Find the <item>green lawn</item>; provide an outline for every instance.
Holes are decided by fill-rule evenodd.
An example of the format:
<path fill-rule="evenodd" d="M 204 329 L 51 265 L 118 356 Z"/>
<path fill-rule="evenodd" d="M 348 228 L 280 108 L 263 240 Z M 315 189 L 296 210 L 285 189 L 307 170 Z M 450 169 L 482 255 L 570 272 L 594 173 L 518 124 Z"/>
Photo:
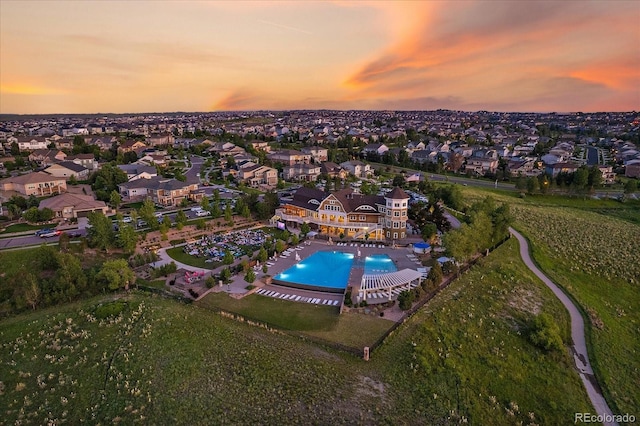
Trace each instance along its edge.
<path fill-rule="evenodd" d="M 166 250 L 167 254 L 173 259 L 179 262 L 196 267 L 208 269 L 214 269 L 222 264 L 220 263 L 205 263 L 206 258 L 192 256 L 188 254 L 183 251 L 183 247 L 174 247 Z"/>
<path fill-rule="evenodd" d="M 6 227 L 0 234 L 4 234 L 20 232 L 33 231 L 46 228 L 55 227 L 56 224 L 40 225 L 34 225 L 26 223 L 19 223 L 17 224 L 13 224 Z"/>
<path fill-rule="evenodd" d="M 251 295 L 239 300 L 230 297 L 224 293 L 211 293 L 195 304 L 204 307 L 216 307 L 267 323 L 278 328 L 299 332 L 312 336 L 358 349 L 366 346 L 370 346 L 394 324 L 389 321 L 371 316 L 353 314 L 345 315 L 339 315 L 339 307 L 316 305 L 293 302 L 257 295 Z"/>

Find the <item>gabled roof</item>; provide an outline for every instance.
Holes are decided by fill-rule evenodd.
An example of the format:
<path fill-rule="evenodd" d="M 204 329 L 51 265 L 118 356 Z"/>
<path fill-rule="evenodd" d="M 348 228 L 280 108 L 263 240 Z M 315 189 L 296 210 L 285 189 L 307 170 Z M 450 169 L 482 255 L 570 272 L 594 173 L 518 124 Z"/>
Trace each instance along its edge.
<path fill-rule="evenodd" d="M 57 181 L 65 181 L 64 178 L 55 177 L 47 173 L 41 172 L 33 172 L 26 174 L 7 178 L 0 181 L 0 183 L 11 183 L 23 185 L 28 184 L 42 183 L 46 182 Z"/>
<path fill-rule="evenodd" d="M 84 172 L 82 171 L 88 170 L 83 166 L 78 164 L 71 161 L 62 161 L 51 166 L 46 169 L 45 170 L 45 171 L 52 168 L 62 167 L 77 173 Z"/>
<path fill-rule="evenodd" d="M 106 206 L 105 202 L 94 200 L 92 196 L 79 194 L 67 193 L 62 194 L 42 200 L 39 204 L 39 208 L 49 208 L 55 211 L 71 206 L 76 210 L 89 210 L 105 208 Z"/>
<path fill-rule="evenodd" d="M 319 207 L 321 202 L 326 198 L 328 194 L 318 189 L 312 188 L 300 187 L 293 195 L 293 200 L 288 202 L 288 204 L 304 208 L 310 210 L 317 211 Z"/>

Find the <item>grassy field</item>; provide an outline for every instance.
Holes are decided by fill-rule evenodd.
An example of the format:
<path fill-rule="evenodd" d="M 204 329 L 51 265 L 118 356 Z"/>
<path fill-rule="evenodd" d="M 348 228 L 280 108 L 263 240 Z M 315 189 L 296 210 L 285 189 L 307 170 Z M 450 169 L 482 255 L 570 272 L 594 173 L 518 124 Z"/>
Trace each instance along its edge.
<path fill-rule="evenodd" d="M 0 322 L 0 415 L 8 423 L 68 423 L 229 424 L 281 424 L 284 418 L 289 423 L 332 424 L 449 424 L 466 419 L 470 424 L 568 424 L 575 411 L 589 411 L 589 405 L 568 353 L 545 354 L 529 343 L 525 332 L 534 312 L 549 312 L 567 335 L 568 316 L 546 288 L 534 280 L 518 260 L 515 241 L 509 242 L 447 289 L 388 338 L 369 363 L 298 338 L 229 320 L 207 309 L 141 293 L 111 295 L 6 319 Z M 297 304 L 257 297 L 246 302 L 259 314 L 286 321 L 288 314 L 279 314 Z M 368 320 L 387 321 L 355 315 L 338 325 L 338 333 L 363 334 Z M 314 306 L 316 329 L 321 334 L 336 326 L 334 312 Z M 291 318 L 298 327 L 315 328 L 293 314 Z"/>
<path fill-rule="evenodd" d="M 224 293 L 211 293 L 195 304 L 205 308 L 216 307 L 267 323 L 278 328 L 299 332 L 312 336 L 358 349 L 371 345 L 385 333 L 394 323 L 377 317 L 353 314 L 347 314 L 339 315 L 339 308 L 332 306 L 313 305 L 288 301 L 256 295 L 251 295 L 239 300 L 230 297 Z"/>
<path fill-rule="evenodd" d="M 477 199 L 489 193 L 500 201 L 509 202 L 516 220 L 515 225 L 532 243 L 533 257 L 549 277 L 568 291 L 585 312 L 590 329 L 590 358 L 609 402 L 616 412 L 638 412 L 640 408 L 640 304 L 640 254 L 638 247 L 640 236 L 640 201 L 630 201 L 623 203 L 613 200 L 599 200 L 587 198 L 544 196 L 528 196 L 522 199 L 513 194 L 465 188 L 465 196 L 470 200 Z"/>

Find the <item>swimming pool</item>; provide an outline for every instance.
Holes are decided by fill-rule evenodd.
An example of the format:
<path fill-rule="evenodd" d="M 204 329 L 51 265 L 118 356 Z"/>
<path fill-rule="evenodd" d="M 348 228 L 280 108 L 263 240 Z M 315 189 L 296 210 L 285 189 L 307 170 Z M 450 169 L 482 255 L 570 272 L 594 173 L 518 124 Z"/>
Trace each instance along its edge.
<path fill-rule="evenodd" d="M 315 253 L 297 264 L 274 276 L 274 282 L 290 286 L 308 289 L 342 293 L 346 289 L 352 264 L 354 259 L 354 255 L 350 253 L 344 253 L 336 251 L 324 251 Z"/>
<path fill-rule="evenodd" d="M 397 268 L 392 260 L 388 255 L 384 254 L 375 254 L 366 256 L 364 266 L 364 274 L 375 274 L 395 272 L 397 271 Z"/>

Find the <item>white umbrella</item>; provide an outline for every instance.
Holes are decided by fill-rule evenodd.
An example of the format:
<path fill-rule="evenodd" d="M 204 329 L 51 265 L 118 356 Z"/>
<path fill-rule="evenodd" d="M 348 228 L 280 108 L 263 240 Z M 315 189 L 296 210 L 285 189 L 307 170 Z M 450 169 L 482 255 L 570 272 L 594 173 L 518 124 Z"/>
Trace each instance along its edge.
<path fill-rule="evenodd" d="M 298 261 L 302 260 L 301 259 L 298 253 L 296 252 L 295 256 L 295 260 Z"/>
<path fill-rule="evenodd" d="M 359 249 L 357 252 L 357 257 L 360 257 L 361 255 L 361 253 Z"/>

